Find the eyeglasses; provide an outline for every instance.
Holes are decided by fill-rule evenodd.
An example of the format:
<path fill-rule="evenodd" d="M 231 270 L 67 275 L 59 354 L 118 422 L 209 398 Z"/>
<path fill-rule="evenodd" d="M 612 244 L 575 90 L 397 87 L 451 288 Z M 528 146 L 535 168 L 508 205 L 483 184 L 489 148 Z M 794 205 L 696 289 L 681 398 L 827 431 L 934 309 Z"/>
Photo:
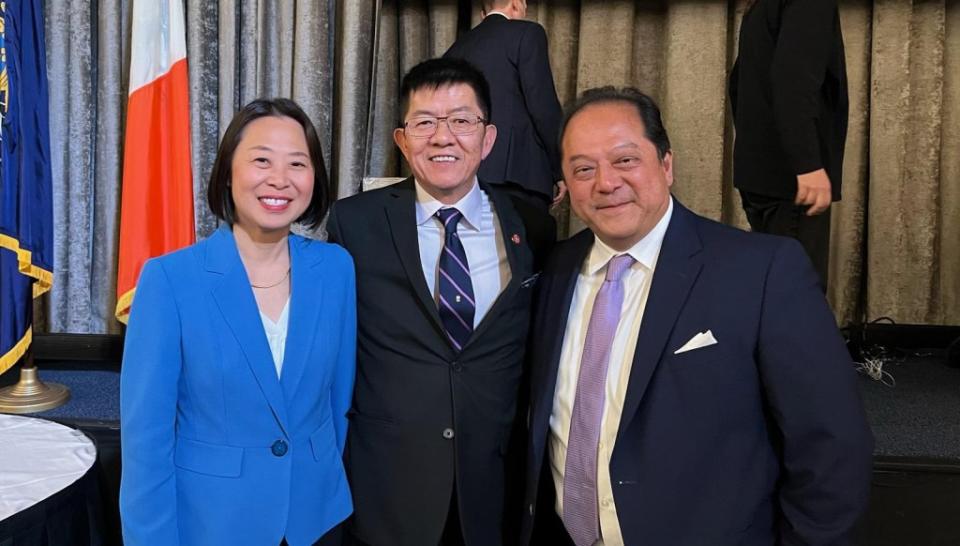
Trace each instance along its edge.
<path fill-rule="evenodd" d="M 433 136 L 436 132 L 441 121 L 445 122 L 450 132 L 454 135 L 460 136 L 472 134 L 477 130 L 478 126 L 486 121 L 482 117 L 466 114 L 456 114 L 456 115 L 441 117 L 420 117 L 412 118 L 403 124 L 405 131 L 411 136 L 424 138 Z"/>

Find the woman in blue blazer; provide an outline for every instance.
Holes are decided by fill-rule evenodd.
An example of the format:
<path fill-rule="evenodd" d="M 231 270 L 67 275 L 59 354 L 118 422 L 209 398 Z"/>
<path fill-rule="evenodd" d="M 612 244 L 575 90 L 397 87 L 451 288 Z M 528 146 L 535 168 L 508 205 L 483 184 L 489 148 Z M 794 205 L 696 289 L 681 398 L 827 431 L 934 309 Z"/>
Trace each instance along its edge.
<path fill-rule="evenodd" d="M 298 545 L 338 543 L 341 522 L 352 513 L 351 497 L 341 461 L 355 369 L 355 280 L 352 260 L 342 248 L 289 233 L 292 222 L 315 228 L 323 219 L 331 199 L 317 134 L 307 115 L 291 100 L 255 100 L 236 114 L 224 136 L 210 177 L 208 202 L 224 224 L 204 241 L 145 263 L 140 277 L 127 330 L 121 378 L 122 475 L 120 505 L 126 545 Z"/>

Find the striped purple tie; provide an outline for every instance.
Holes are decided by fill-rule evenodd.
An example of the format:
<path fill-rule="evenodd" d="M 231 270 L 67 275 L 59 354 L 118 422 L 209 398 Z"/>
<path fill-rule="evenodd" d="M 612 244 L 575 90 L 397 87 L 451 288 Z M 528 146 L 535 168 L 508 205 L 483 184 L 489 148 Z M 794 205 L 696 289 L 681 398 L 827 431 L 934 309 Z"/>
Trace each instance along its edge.
<path fill-rule="evenodd" d="M 620 317 L 624 293 L 621 277 L 635 261 L 630 255 L 619 255 L 609 260 L 605 279 L 596 297 L 590 318 L 584 344 L 567 446 L 563 487 L 563 522 L 576 546 L 591 546 L 601 538 L 599 522 L 597 484 L 598 450 L 605 397 L 605 387 L 611 348 Z"/>
<path fill-rule="evenodd" d="M 444 208 L 437 211 L 437 216 L 444 224 L 445 238 L 439 261 L 439 280 L 438 303 L 439 314 L 445 330 L 455 348 L 460 352 L 472 333 L 475 310 L 475 303 L 468 261 L 462 244 L 457 234 L 457 226 L 462 215 L 456 208 Z"/>

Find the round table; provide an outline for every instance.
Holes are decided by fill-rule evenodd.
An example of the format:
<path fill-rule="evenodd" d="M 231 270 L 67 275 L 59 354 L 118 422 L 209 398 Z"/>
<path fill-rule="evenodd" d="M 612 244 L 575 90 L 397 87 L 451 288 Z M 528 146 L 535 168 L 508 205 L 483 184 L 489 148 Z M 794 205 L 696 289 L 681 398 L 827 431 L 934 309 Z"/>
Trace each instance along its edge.
<path fill-rule="evenodd" d="M 37 418 L 0 414 L 0 517 L 0 543 L 53 545 L 60 544 L 78 545 L 99 543 L 99 492 L 93 468 L 97 458 L 95 446 L 89 438 L 81 432 L 56 423 Z"/>

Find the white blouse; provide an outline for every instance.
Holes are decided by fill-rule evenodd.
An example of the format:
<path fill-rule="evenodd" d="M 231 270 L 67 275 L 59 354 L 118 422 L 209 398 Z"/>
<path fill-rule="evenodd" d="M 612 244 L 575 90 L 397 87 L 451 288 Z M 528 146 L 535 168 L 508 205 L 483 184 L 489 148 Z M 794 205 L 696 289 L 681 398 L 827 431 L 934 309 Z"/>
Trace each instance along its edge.
<path fill-rule="evenodd" d="M 285 304 L 280 316 L 276 323 L 265 314 L 261 310 L 260 315 L 275 366 L 278 378 L 280 377 L 283 362 L 289 317 L 289 297 Z"/>

